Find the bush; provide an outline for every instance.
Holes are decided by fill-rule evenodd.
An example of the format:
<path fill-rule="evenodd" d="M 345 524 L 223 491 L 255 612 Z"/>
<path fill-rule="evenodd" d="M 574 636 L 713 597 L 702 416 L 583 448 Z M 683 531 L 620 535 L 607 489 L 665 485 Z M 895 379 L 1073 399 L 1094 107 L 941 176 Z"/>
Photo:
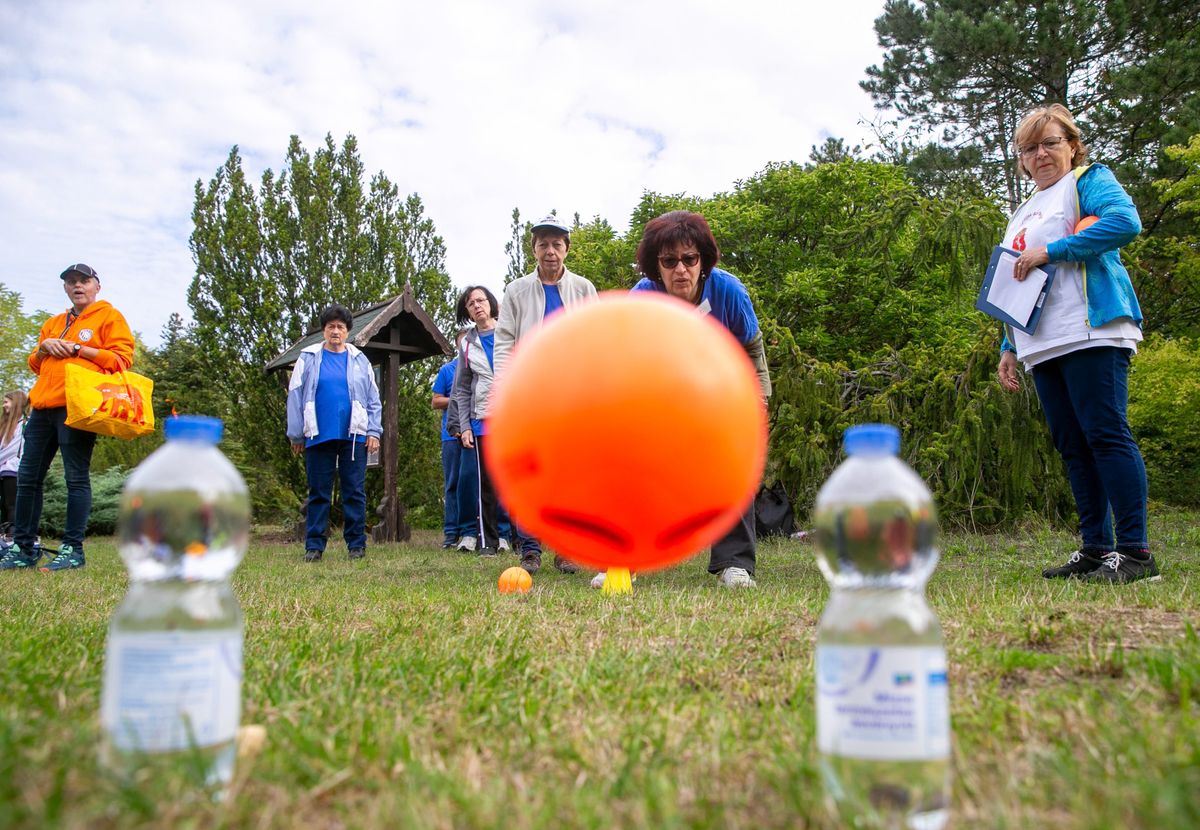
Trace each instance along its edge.
<path fill-rule="evenodd" d="M 91 476 L 92 494 L 92 505 L 87 531 L 88 535 L 110 535 L 115 533 L 120 496 L 127 474 L 123 468 L 115 466 L 101 472 L 93 471 Z M 47 537 L 60 538 L 65 530 L 67 495 L 64 470 L 61 459 L 57 457 L 52 462 L 45 481 L 43 507 L 40 532 Z"/>
<path fill-rule="evenodd" d="M 1132 364 L 1129 383 L 1129 420 L 1145 460 L 1151 498 L 1185 506 L 1200 506 L 1200 488 L 1195 484 L 1200 477 L 1200 374 L 1200 343 L 1184 338 L 1171 340 L 1152 333 L 1142 345 Z"/>

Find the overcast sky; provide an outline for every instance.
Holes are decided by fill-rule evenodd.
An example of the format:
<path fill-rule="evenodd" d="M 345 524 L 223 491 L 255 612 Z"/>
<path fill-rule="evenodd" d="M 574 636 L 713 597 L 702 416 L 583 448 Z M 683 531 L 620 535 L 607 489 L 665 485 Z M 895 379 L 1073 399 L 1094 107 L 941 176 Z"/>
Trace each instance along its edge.
<path fill-rule="evenodd" d="M 0 282 L 24 295 L 25 310 L 66 308 L 58 273 L 71 262 L 84 261 L 101 272 L 103 292 L 152 346 L 172 310 L 187 316 L 186 292 L 194 267 L 188 247 L 195 181 L 208 181 L 236 143 L 253 182 L 269 167 L 278 171 L 292 133 L 311 151 L 331 132 L 337 144 L 354 133 L 368 174 L 383 170 L 403 193 L 418 192 L 446 245 L 448 270 L 455 284 L 503 284 L 512 207 L 531 220 L 557 209 L 559 216 L 603 217 L 622 233 L 643 190 L 711 195 L 777 161 L 804 160 L 828 135 L 866 144 L 874 110 L 858 83 L 881 56 L 872 28 L 884 0 L 811 3 L 756 0 L 557 2 L 502 0 L 487 2 L 300 2 L 296 0 L 206 0 L 199 2 L 0 0 Z"/>

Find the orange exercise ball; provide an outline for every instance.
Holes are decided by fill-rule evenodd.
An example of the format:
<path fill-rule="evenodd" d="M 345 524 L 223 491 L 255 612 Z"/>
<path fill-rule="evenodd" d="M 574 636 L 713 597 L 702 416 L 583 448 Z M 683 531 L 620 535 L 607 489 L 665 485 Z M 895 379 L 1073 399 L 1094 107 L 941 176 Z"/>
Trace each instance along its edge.
<path fill-rule="evenodd" d="M 532 588 L 532 576 L 523 568 L 514 566 L 507 569 L 501 573 L 498 582 L 499 593 L 526 593 Z"/>
<path fill-rule="evenodd" d="M 1081 218 L 1076 224 L 1073 232 L 1077 234 L 1094 224 L 1099 220 L 1099 217 L 1094 215 L 1089 215 Z"/>
<path fill-rule="evenodd" d="M 757 378 L 744 349 L 725 328 L 680 301 L 661 294 L 612 292 L 560 315 L 516 346 L 505 374 L 496 381 L 490 401 L 485 457 L 502 499 L 515 521 L 569 559 L 598 568 L 623 567 L 641 571 L 668 566 L 692 555 L 723 536 L 745 511 L 758 487 L 766 454 L 766 415 Z"/>

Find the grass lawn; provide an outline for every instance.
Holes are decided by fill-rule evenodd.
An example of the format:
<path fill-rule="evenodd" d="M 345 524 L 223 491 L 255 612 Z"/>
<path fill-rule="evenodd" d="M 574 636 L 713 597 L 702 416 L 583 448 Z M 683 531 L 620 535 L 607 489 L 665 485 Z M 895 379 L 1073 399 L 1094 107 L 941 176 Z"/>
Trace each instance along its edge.
<path fill-rule="evenodd" d="M 638 580 L 632 598 L 608 599 L 587 587 L 588 577 L 542 570 L 528 596 L 499 596 L 495 579 L 515 558 L 484 560 L 436 548 L 437 537 L 427 533 L 411 545 L 372 548 L 364 562 L 348 562 L 339 544 L 318 564 L 302 564 L 300 547 L 256 542 L 234 579 L 246 616 L 244 723 L 266 727 L 262 753 L 239 766 L 230 798 L 218 805 L 172 786 L 156 796 L 151 783 L 128 786 L 101 771 L 96 760 L 102 658 L 108 618 L 126 590 L 126 575 L 110 539 L 92 541 L 86 570 L 56 574 L 0 573 L 0 827 L 129 827 L 706 828 L 829 827 L 816 768 L 812 663 L 816 624 L 828 594 L 809 547 L 788 541 L 767 544 L 759 552 L 759 589 L 719 591 L 700 559 Z M 1073 549 L 1069 535 L 1035 528 L 1013 536 L 948 536 L 928 595 L 945 628 L 951 671 L 955 828 L 1197 828 L 1200 816 L 1200 514 L 1156 513 L 1150 534 L 1165 579 L 1121 588 L 1044 581 L 1038 572 Z"/>

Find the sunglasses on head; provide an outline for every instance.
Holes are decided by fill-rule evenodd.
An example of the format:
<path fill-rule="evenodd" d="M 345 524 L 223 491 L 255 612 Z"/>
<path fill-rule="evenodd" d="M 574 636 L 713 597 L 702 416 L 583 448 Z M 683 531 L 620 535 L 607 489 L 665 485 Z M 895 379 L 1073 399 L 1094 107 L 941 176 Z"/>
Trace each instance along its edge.
<path fill-rule="evenodd" d="M 698 253 L 688 253 L 681 257 L 669 256 L 659 256 L 658 260 L 661 266 L 669 270 L 673 270 L 682 261 L 687 268 L 693 267 L 699 263 L 701 258 Z"/>

